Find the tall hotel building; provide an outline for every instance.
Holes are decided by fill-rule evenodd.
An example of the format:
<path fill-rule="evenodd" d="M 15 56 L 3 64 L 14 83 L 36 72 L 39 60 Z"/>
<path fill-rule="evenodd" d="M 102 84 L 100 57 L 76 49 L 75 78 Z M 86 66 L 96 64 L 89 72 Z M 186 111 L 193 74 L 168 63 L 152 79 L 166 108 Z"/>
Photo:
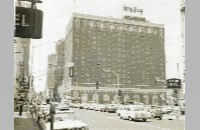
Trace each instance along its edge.
<path fill-rule="evenodd" d="M 100 103 L 108 103 L 117 102 L 119 98 L 118 95 L 118 90 L 122 90 L 121 101 L 127 102 L 131 100 L 144 103 L 145 104 L 165 104 L 166 102 L 165 83 L 163 82 L 165 79 L 165 62 L 164 39 L 164 25 L 151 23 L 145 20 L 145 18 L 132 18 L 132 20 L 125 19 L 121 19 L 80 14 L 74 14 L 67 29 L 66 38 L 66 49 L 65 53 L 66 59 L 65 63 L 72 62 L 74 63 L 74 77 L 68 77 L 68 69 L 65 70 L 65 75 L 64 83 L 71 83 L 71 95 L 73 99 L 82 102 L 94 101 Z M 99 83 L 99 89 L 96 89 L 96 83 Z"/>

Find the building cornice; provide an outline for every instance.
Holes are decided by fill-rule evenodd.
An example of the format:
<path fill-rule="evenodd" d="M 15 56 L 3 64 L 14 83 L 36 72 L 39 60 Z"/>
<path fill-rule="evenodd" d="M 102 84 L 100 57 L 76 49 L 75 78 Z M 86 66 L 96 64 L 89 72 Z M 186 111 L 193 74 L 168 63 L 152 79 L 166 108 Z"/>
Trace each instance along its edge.
<path fill-rule="evenodd" d="M 128 20 L 124 19 L 109 17 L 98 16 L 85 14 L 75 13 L 74 12 L 73 17 L 76 17 L 81 18 L 94 20 L 107 21 L 115 23 L 118 23 L 131 24 L 145 26 L 155 27 L 164 28 L 164 25 L 162 24 L 157 24 L 146 21 L 145 22 L 141 21 Z"/>

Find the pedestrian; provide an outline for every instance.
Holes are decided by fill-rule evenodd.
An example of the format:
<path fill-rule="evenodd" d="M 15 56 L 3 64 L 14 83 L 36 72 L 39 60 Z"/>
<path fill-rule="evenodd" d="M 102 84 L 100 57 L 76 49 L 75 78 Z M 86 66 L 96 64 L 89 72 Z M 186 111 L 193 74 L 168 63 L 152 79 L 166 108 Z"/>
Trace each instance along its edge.
<path fill-rule="evenodd" d="M 19 109 L 19 116 L 22 116 L 23 108 L 23 104 L 24 103 L 20 104 Z"/>
<path fill-rule="evenodd" d="M 34 105 L 33 104 L 30 110 L 31 115 L 33 122 L 35 128 L 36 125 L 36 106 Z"/>

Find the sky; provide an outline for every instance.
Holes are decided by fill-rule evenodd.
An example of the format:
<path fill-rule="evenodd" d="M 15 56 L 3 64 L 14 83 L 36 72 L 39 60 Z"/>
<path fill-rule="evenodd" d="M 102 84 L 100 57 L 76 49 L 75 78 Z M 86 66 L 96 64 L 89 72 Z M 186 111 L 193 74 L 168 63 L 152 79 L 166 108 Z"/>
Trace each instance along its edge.
<path fill-rule="evenodd" d="M 46 79 L 47 59 L 47 55 L 54 53 L 55 49 L 55 42 L 65 37 L 65 30 L 71 17 L 73 12 L 94 15 L 110 17 L 118 18 L 122 18 L 126 13 L 121 9 L 124 5 L 132 7 L 136 7 L 140 8 L 144 10 L 143 16 L 150 22 L 160 24 L 164 24 L 165 28 L 165 42 L 166 64 L 166 78 L 181 78 L 183 66 L 182 67 L 183 59 L 183 49 L 181 39 L 181 19 L 180 6 L 181 0 L 43 0 L 43 4 L 38 4 L 38 9 L 42 9 L 44 13 L 43 20 L 43 38 L 39 39 L 32 39 L 31 45 L 36 47 L 33 48 L 35 49 L 31 49 L 31 55 L 33 55 L 32 61 L 33 63 L 33 70 L 35 78 L 35 83 L 34 83 L 36 91 L 43 91 L 46 86 Z"/>

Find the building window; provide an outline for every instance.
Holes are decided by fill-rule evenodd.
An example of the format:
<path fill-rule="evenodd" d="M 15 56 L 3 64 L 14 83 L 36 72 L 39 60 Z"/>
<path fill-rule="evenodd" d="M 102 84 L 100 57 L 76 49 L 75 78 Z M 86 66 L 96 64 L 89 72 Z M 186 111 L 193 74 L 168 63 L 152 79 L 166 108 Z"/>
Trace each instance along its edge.
<path fill-rule="evenodd" d="M 110 83 L 111 81 L 111 79 L 107 79 L 107 82 Z"/>
<path fill-rule="evenodd" d="M 121 57 L 121 54 L 119 53 L 118 52 L 117 57 Z"/>
<path fill-rule="evenodd" d="M 97 50 L 101 50 L 101 47 L 97 47 Z"/>
<path fill-rule="evenodd" d="M 112 79 L 112 83 L 116 83 L 117 82 L 116 79 Z"/>
<path fill-rule="evenodd" d="M 104 57 L 102 57 L 102 61 L 106 61 L 106 58 Z"/>
<path fill-rule="evenodd" d="M 77 17 L 75 20 L 75 24 L 77 28 L 78 27 L 79 29 L 80 25 L 80 21 Z"/>
<path fill-rule="evenodd" d="M 100 28 L 103 29 L 104 28 L 104 24 L 101 22 L 100 24 Z"/>
<path fill-rule="evenodd" d="M 125 31 L 129 31 L 129 26 L 128 25 L 124 25 L 124 29 Z"/>
<path fill-rule="evenodd" d="M 126 78 L 126 74 L 122 74 L 122 78 Z"/>
<path fill-rule="evenodd" d="M 126 73 L 126 69 L 122 69 L 122 72 L 125 73 Z"/>
<path fill-rule="evenodd" d="M 133 27 L 131 26 L 129 26 L 129 31 L 132 32 L 133 31 Z"/>
<path fill-rule="evenodd" d="M 117 72 L 121 73 L 121 69 L 118 69 Z"/>
<path fill-rule="evenodd" d="M 96 36 L 92 36 L 92 39 L 95 40 L 96 38 Z"/>
<path fill-rule="evenodd" d="M 111 31 L 112 30 L 114 29 L 114 25 L 112 23 L 110 26 Z"/>
<path fill-rule="evenodd" d="M 164 29 L 160 29 L 159 32 L 160 37 L 164 37 Z"/>
<path fill-rule="evenodd" d="M 95 28 L 99 29 L 100 27 L 100 22 L 95 22 Z"/>
<path fill-rule="evenodd" d="M 93 28 L 94 26 L 94 22 L 92 21 L 90 21 L 90 27 Z"/>
<path fill-rule="evenodd" d="M 146 33 L 146 27 L 142 27 L 142 33 Z"/>
<path fill-rule="evenodd" d="M 158 96 L 157 95 L 153 95 L 152 100 L 152 104 L 155 105 L 153 104 L 158 104 Z"/>
<path fill-rule="evenodd" d="M 75 39 L 75 42 L 78 43 L 79 43 L 79 39 Z"/>
<path fill-rule="evenodd" d="M 85 59 L 85 57 L 83 56 L 81 56 L 81 59 Z"/>
<path fill-rule="evenodd" d="M 133 32 L 137 32 L 136 33 L 138 32 L 138 27 L 137 26 L 133 26 Z"/>
<path fill-rule="evenodd" d="M 101 52 L 97 52 L 98 55 L 101 55 Z"/>
<path fill-rule="evenodd" d="M 109 23 L 104 23 L 104 27 L 105 29 L 109 29 Z"/>
<path fill-rule="evenodd" d="M 116 67 L 116 63 L 112 63 L 112 67 Z"/>
<path fill-rule="evenodd" d="M 142 31 L 142 26 L 139 26 L 138 28 L 138 32 L 141 33 Z"/>
<path fill-rule="evenodd" d="M 82 25 L 80 26 L 85 27 L 86 27 L 86 21 L 85 20 L 81 20 Z"/>
<path fill-rule="evenodd" d="M 130 85 L 131 81 L 132 80 L 127 80 L 127 84 L 128 82 Z"/>
<path fill-rule="evenodd" d="M 106 75 L 105 73 L 104 73 L 102 73 L 102 77 L 104 77 L 105 79 Z"/>
<path fill-rule="evenodd" d="M 114 29 L 117 30 L 118 25 L 116 24 L 114 24 Z"/>
<path fill-rule="evenodd" d="M 126 67 L 126 64 L 122 64 L 122 67 Z"/>
<path fill-rule="evenodd" d="M 149 34 L 152 34 L 153 32 L 153 28 L 151 27 L 150 26 L 147 30 L 148 35 Z"/>
<path fill-rule="evenodd" d="M 158 34 L 158 30 L 155 28 L 153 32 L 155 36 L 156 35 Z"/>

